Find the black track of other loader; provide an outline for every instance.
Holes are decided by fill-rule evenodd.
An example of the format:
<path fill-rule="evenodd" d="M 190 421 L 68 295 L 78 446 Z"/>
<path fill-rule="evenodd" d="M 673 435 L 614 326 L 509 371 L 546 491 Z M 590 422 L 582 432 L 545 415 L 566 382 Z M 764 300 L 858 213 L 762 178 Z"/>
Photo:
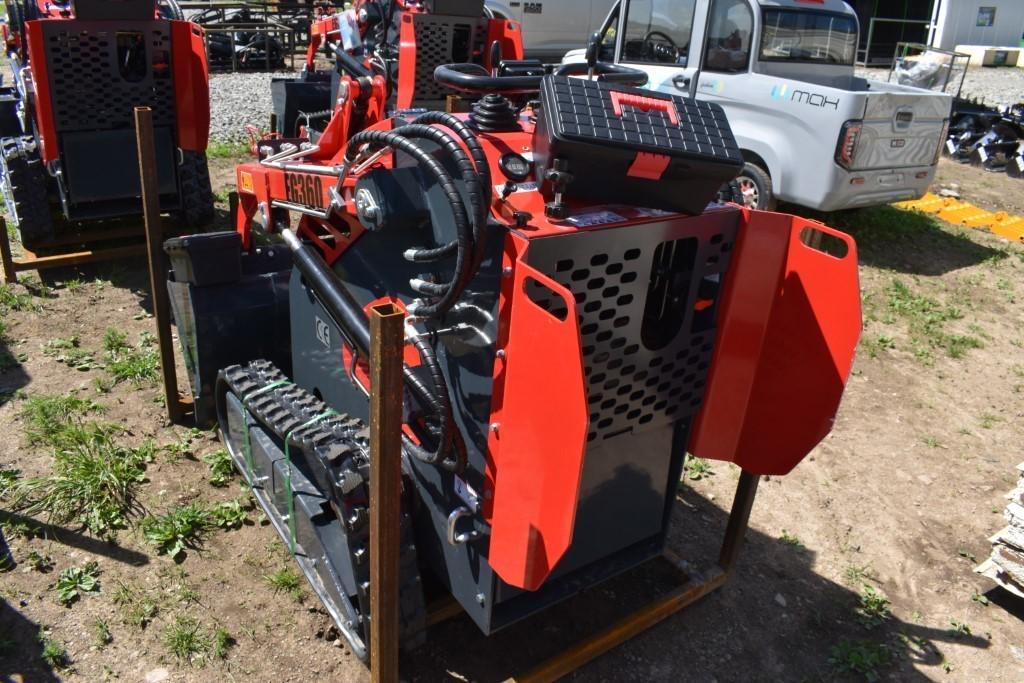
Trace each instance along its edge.
<path fill-rule="evenodd" d="M 353 566 L 356 570 L 358 596 L 351 596 L 362 619 L 360 626 L 364 643 L 368 640 L 367 617 L 370 612 L 369 579 L 369 462 L 367 429 L 361 421 L 346 415 L 338 414 L 311 425 L 307 423 L 328 411 L 328 407 L 316 397 L 293 384 L 287 383 L 245 401 L 245 406 L 254 423 L 258 422 L 271 432 L 283 447 L 286 436 L 290 444 L 292 460 L 328 499 L 340 525 L 344 524 Z M 410 650 L 422 644 L 425 638 L 425 603 L 420 577 L 408 497 L 413 487 L 405 481 L 403 500 L 400 565 L 400 619 L 403 647 Z M 221 376 L 232 393 L 240 399 L 274 383 L 289 379 L 269 361 L 255 361 L 245 366 L 232 366 L 223 370 Z M 265 509 L 269 516 L 277 513 L 272 509 Z M 223 434 L 228 433 L 221 424 Z"/>
<path fill-rule="evenodd" d="M 47 175 L 33 138 L 28 136 L 0 138 L 0 172 L 2 176 L 3 193 L 9 220 L 19 231 L 22 244 L 31 248 L 54 237 L 54 225 L 47 195 Z"/>
<path fill-rule="evenodd" d="M 182 151 L 182 162 L 178 169 L 181 215 L 187 225 L 191 227 L 201 227 L 211 224 L 215 218 L 214 199 L 211 184 L 206 154 L 192 151 Z"/>

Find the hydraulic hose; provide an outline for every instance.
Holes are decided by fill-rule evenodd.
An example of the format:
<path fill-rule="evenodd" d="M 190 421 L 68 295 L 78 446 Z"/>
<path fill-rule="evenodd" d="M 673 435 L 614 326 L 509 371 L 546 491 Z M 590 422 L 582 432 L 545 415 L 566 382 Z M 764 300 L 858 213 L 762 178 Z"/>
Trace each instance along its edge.
<path fill-rule="evenodd" d="M 360 147 L 365 144 L 375 147 L 387 147 L 404 152 L 413 158 L 436 179 L 445 194 L 451 208 L 456 229 L 455 272 L 445 292 L 433 303 L 417 301 L 409 309 L 411 314 L 429 317 L 444 314 L 455 304 L 469 279 L 474 245 L 471 223 L 461 196 L 451 176 L 435 158 L 396 131 L 367 130 L 356 134 L 350 139 L 345 159 L 350 162 L 354 160 Z"/>
<path fill-rule="evenodd" d="M 293 262 L 330 316 L 341 329 L 347 340 L 359 353 L 368 356 L 370 346 L 370 331 L 366 314 L 342 282 L 314 248 L 302 243 L 289 228 L 280 233 L 293 254 Z M 428 373 L 432 387 L 428 387 L 410 367 L 403 366 L 404 383 L 411 395 L 435 417 L 438 423 L 437 446 L 433 452 L 415 443 L 403 433 L 403 446 L 415 458 L 429 464 L 435 464 L 445 469 L 458 471 L 465 466 L 462 458 L 458 456 L 454 460 L 444 459 L 452 444 L 452 429 L 451 404 L 445 379 L 432 348 L 422 338 L 414 338 L 413 342 Z"/>

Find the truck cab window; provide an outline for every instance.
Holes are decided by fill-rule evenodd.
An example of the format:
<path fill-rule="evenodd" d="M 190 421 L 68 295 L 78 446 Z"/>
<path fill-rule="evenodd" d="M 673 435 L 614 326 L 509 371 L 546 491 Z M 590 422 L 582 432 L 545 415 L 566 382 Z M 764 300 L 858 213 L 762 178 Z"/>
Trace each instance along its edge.
<path fill-rule="evenodd" d="M 746 71 L 749 63 L 753 30 L 753 16 L 747 0 L 714 0 L 708 28 L 704 64 L 704 70 L 735 73 Z"/>
<path fill-rule="evenodd" d="M 627 4 L 626 31 L 623 46 L 623 61 L 656 64 L 687 65 L 696 0 L 638 0 Z"/>
<path fill-rule="evenodd" d="M 820 12 L 767 9 L 764 13 L 764 22 L 759 59 L 766 61 L 813 62 L 853 66 L 858 36 L 856 22 L 852 16 Z"/>

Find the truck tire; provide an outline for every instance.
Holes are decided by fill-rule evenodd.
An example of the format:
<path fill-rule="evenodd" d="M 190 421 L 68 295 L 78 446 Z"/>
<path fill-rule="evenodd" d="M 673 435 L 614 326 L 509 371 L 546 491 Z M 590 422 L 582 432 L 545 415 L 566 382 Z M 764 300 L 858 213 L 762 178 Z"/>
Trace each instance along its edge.
<path fill-rule="evenodd" d="M 182 151 L 182 164 L 178 168 L 179 182 L 179 201 L 181 217 L 188 227 L 202 227 L 211 224 L 215 217 L 214 200 L 206 155 L 200 152 Z"/>
<path fill-rule="evenodd" d="M 178 21 L 184 21 L 185 19 L 184 13 L 181 8 L 177 0 L 159 0 L 158 6 L 159 8 L 161 18 Z"/>
<path fill-rule="evenodd" d="M 25 247 L 32 248 L 52 239 L 56 235 L 47 193 L 48 177 L 38 153 L 34 138 L 26 136 L 0 138 L 0 181 L 9 222 L 20 232 L 20 240 Z"/>
<path fill-rule="evenodd" d="M 768 173 L 758 165 L 747 161 L 736 179 L 743 199 L 742 205 L 748 208 L 762 210 L 774 210 L 777 203 L 772 191 L 771 179 Z"/>

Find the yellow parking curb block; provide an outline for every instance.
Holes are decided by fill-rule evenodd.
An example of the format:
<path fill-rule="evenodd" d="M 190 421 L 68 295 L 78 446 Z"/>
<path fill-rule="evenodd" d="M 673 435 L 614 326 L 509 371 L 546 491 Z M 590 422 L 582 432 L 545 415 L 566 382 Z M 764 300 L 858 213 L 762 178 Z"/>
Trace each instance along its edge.
<path fill-rule="evenodd" d="M 991 212 L 953 198 L 944 198 L 929 192 L 920 199 L 895 203 L 895 207 L 922 213 L 933 214 L 944 221 L 957 225 L 979 229 L 986 229 L 999 236 L 1015 241 L 1024 241 L 1024 217 L 1010 215 L 1003 211 Z"/>

